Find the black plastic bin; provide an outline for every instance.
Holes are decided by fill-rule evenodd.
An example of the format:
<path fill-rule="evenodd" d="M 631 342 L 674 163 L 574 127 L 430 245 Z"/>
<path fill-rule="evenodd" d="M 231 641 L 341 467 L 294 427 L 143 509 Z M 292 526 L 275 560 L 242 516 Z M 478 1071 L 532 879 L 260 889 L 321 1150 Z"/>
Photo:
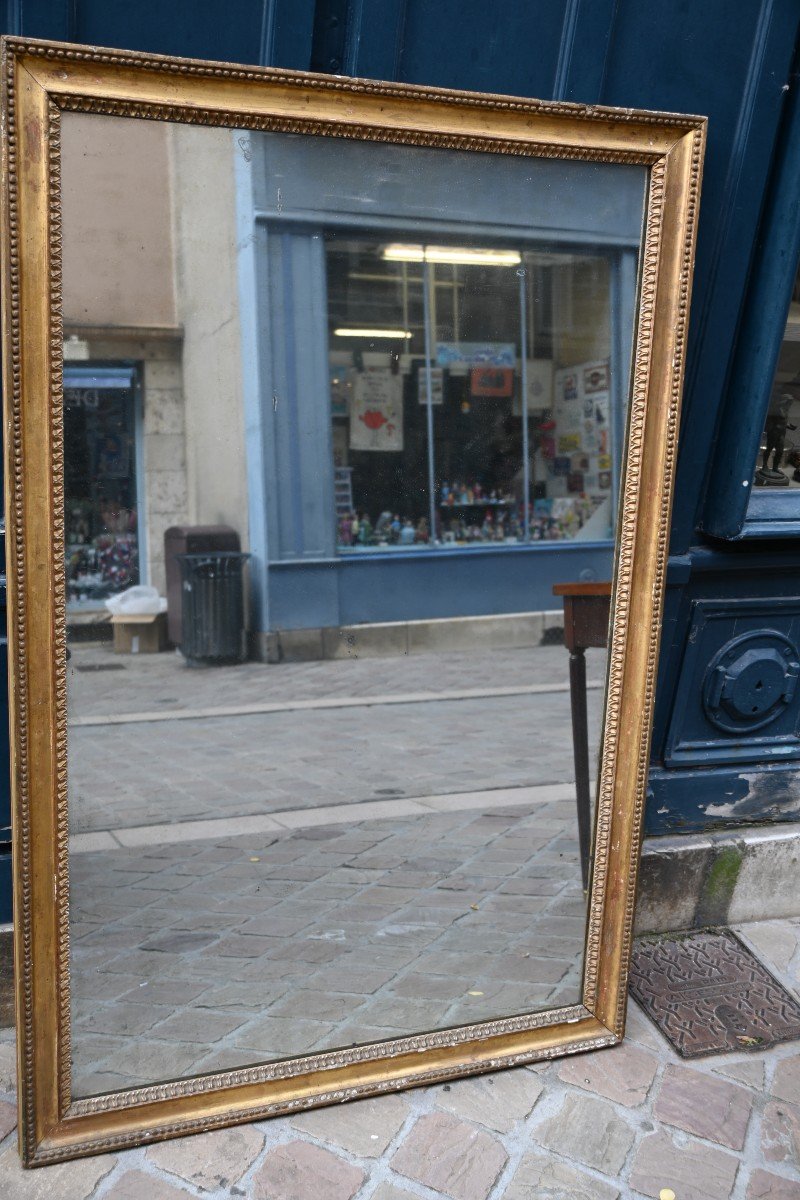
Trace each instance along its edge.
<path fill-rule="evenodd" d="M 179 554 L 175 556 L 181 569 L 183 606 L 181 651 L 190 665 L 221 665 L 242 662 L 245 656 L 243 567 L 250 554 L 231 551 Z"/>

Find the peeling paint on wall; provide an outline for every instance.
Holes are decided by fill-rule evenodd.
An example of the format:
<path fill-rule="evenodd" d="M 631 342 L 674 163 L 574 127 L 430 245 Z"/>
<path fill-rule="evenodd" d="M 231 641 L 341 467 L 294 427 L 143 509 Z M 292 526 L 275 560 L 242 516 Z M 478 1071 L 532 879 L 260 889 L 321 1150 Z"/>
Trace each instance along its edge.
<path fill-rule="evenodd" d="M 763 820 L 779 816 L 783 819 L 800 816 L 800 772 L 781 772 L 779 777 L 765 771 L 742 772 L 737 778 L 747 790 L 743 796 L 728 803 L 710 804 L 704 807 L 707 817 L 715 819 L 740 820 L 750 819 Z"/>

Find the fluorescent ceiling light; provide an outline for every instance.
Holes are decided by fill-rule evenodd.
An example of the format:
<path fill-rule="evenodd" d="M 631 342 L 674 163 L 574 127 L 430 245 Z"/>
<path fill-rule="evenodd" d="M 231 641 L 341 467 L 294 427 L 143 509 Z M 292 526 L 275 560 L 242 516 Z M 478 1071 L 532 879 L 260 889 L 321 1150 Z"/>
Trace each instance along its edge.
<path fill-rule="evenodd" d="M 357 337 L 361 338 L 407 340 L 412 338 L 412 332 L 400 329 L 347 327 L 341 327 L 334 330 L 334 335 L 340 337 Z"/>
<path fill-rule="evenodd" d="M 458 265 L 514 266 L 520 264 L 521 256 L 519 252 L 512 250 L 415 245 L 411 244 L 390 244 L 383 248 L 382 255 L 383 260 L 402 262 L 423 262 Z"/>

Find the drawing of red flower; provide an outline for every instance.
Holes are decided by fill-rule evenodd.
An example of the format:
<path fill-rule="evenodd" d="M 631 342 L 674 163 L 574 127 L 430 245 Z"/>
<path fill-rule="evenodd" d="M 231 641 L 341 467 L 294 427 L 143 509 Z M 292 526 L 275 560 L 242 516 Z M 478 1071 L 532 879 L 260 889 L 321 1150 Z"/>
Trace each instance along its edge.
<path fill-rule="evenodd" d="M 372 409 L 367 409 L 359 416 L 368 429 L 373 430 L 378 430 L 387 423 L 388 418 L 380 410 Z"/>

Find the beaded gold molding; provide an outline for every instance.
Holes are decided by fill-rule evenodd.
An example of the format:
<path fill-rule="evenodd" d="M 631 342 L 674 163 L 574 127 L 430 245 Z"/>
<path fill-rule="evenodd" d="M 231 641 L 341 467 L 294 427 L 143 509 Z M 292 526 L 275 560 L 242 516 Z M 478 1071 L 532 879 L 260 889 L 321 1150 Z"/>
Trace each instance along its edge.
<path fill-rule="evenodd" d="M 249 1122 L 287 1115 L 293 1112 L 355 1100 L 364 1096 L 385 1094 L 411 1086 L 426 1086 L 485 1072 L 511 1068 L 567 1055 L 593 1051 L 619 1044 L 616 1035 L 607 1034 L 555 1048 L 508 1055 L 486 1060 L 479 1066 L 464 1064 L 422 1072 L 411 1077 L 381 1080 L 366 1090 L 361 1087 L 348 1087 L 317 1093 L 311 1103 L 303 1096 L 275 1103 L 266 1103 L 252 1109 L 230 1110 L 209 1118 L 205 1116 L 184 1120 L 171 1126 L 161 1126 L 155 1131 L 134 1129 L 118 1135 L 106 1136 L 81 1148 L 83 1152 L 107 1153 L 171 1136 L 179 1136 L 221 1128 L 236 1122 Z M 35 1165 L 61 1161 L 66 1155 L 59 1149 L 40 1149 Z M 133 1097 L 135 1093 L 114 1093 L 114 1099 Z"/>
<path fill-rule="evenodd" d="M 575 1005 L 494 1021 L 484 1022 L 456 1028 L 333 1050 L 231 1070 L 221 1070 L 212 1074 L 134 1088 L 107 1095 L 74 1100 L 72 1112 L 81 1114 L 146 1103 L 163 1098 L 202 1093 L 222 1087 L 233 1087 L 241 1084 L 293 1078 L 312 1072 L 328 1071 L 357 1062 L 394 1058 L 424 1049 L 451 1047 L 502 1035 L 560 1024 L 574 1023 L 590 1014 L 581 1005 Z"/>
<path fill-rule="evenodd" d="M 702 118 L 522 99 L 185 60 L 8 38 L 3 43 L 4 179 L 2 224 L 6 443 L 18 1025 L 21 1149 L 25 1165 L 36 1165 L 329 1103 L 614 1044 L 622 1037 L 638 855 L 640 844 L 705 125 Z M 649 172 L 627 446 L 611 624 L 608 680 L 582 1004 L 81 1099 L 71 1095 L 62 396 L 60 124 L 62 110 L 257 130 L 271 130 L 507 154 L 643 165 Z"/>

